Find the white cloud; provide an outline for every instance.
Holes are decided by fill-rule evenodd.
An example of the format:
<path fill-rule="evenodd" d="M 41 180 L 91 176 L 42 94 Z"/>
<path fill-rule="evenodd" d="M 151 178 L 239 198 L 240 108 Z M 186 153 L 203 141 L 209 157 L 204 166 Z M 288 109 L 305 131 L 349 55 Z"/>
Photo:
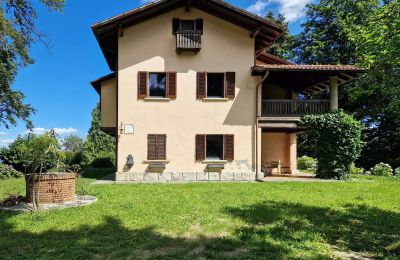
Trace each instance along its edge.
<path fill-rule="evenodd" d="M 7 146 L 13 142 L 14 142 L 14 139 L 0 139 L 0 147 L 3 147 Z"/>
<path fill-rule="evenodd" d="M 6 132 L 0 132 L 0 136 L 3 136 L 7 134 Z"/>
<path fill-rule="evenodd" d="M 248 7 L 247 10 L 248 11 L 260 16 L 263 16 L 264 13 L 267 5 L 268 5 L 268 1 L 261 0 L 257 0 L 256 2 Z"/>
<path fill-rule="evenodd" d="M 305 16 L 306 8 L 307 4 L 312 2 L 312 0 L 257 0 L 256 2 L 248 7 L 247 10 L 263 17 L 266 13 L 268 5 L 269 6 L 276 4 L 278 5 L 279 12 L 286 17 L 288 22 L 294 22 L 300 19 Z"/>
<path fill-rule="evenodd" d="M 64 135 L 73 134 L 77 133 L 78 130 L 74 128 L 68 127 L 70 128 L 53 128 L 54 132 L 60 135 Z M 24 133 L 31 133 L 39 135 L 48 132 L 53 129 L 47 129 L 39 127 L 35 128 L 34 128 L 30 131 L 28 130 Z"/>

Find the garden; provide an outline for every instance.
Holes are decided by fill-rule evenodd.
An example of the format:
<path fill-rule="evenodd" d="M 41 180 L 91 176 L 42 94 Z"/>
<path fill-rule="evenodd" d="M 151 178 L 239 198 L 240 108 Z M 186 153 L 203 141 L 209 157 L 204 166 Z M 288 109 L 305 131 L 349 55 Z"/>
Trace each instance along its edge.
<path fill-rule="evenodd" d="M 39 172 L 81 171 L 76 185 L 77 191 L 95 196 L 99 201 L 85 207 L 46 211 L 40 210 L 33 213 L 15 213 L 0 211 L 0 242 L 3 246 L 2 255 L 3 259 L 30 258 L 211 258 L 225 259 L 230 258 L 317 259 L 347 258 L 351 256 L 396 259 L 400 256 L 400 191 L 399 169 L 394 169 L 388 164 L 380 163 L 368 170 L 356 167 L 355 161 L 359 155 L 362 145 L 359 123 L 341 111 L 324 115 L 303 117 L 302 123 L 307 125 L 316 142 L 327 148 L 326 142 L 335 142 L 344 132 L 347 138 L 341 138 L 341 147 L 328 150 L 332 160 L 325 160 L 326 151 L 316 147 L 316 159 L 303 154 L 298 161 L 299 168 L 332 181 L 307 183 L 297 182 L 149 184 L 99 185 L 89 184 L 115 171 L 112 156 L 106 156 L 95 148 L 101 146 L 91 140 L 102 140 L 101 134 L 93 123 L 87 139 L 83 141 L 76 137 L 61 139 L 51 133 L 39 136 L 29 134 L 21 137 L 8 147 L 0 151 L 1 160 L 8 163 L 1 165 L 0 201 L 12 195 L 22 197 L 25 191 L 24 173 Z M 349 152 L 342 156 L 342 149 Z"/>

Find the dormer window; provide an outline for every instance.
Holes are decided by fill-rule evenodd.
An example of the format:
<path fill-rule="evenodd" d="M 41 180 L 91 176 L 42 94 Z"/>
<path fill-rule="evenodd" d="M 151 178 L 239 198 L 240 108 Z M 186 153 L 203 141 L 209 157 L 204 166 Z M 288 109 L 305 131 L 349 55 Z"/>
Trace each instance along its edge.
<path fill-rule="evenodd" d="M 201 37 L 203 33 L 203 19 L 187 20 L 174 18 L 173 21 L 173 33 L 176 37 L 176 50 L 179 54 L 182 51 L 192 51 L 196 53 L 200 51 L 201 47 Z"/>
<path fill-rule="evenodd" d="M 173 20 L 173 34 L 175 34 L 183 32 L 196 32 L 202 34 L 203 32 L 203 19 L 191 19 L 193 20 L 181 19 L 176 18 L 174 19 Z"/>

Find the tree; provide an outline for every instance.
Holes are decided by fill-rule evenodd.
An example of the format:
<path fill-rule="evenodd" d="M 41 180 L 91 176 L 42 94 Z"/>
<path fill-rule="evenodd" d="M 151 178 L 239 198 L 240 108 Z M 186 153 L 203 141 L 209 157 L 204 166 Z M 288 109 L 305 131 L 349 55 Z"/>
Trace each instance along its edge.
<path fill-rule="evenodd" d="M 20 119 L 24 121 L 28 128 L 32 127 L 32 123 L 28 117 L 35 111 L 31 105 L 23 103 L 24 95 L 19 91 L 13 90 L 11 86 L 15 79 L 19 68 L 27 66 L 34 63 L 34 60 L 30 57 L 29 52 L 31 45 L 39 40 L 46 44 L 46 36 L 40 33 L 36 28 L 35 21 L 38 16 L 30 0 L 9 0 L 5 1 L 0 1 L 0 124 L 8 128 L 12 125 L 16 125 L 16 119 Z M 39 0 L 50 10 L 60 11 L 64 5 L 64 0 Z"/>
<path fill-rule="evenodd" d="M 91 126 L 88 133 L 87 139 L 84 145 L 84 163 L 88 165 L 93 163 L 97 159 L 106 160 L 104 159 L 109 159 L 109 161 L 114 163 L 115 159 L 115 138 L 105 133 L 101 129 L 101 116 L 100 107 L 98 103 L 92 112 L 92 117 Z"/>
<path fill-rule="evenodd" d="M 386 1 L 368 0 L 359 1 L 353 0 L 322 0 L 309 5 L 306 20 L 303 24 L 304 31 L 296 37 L 295 48 L 295 58 L 298 63 L 321 64 L 356 64 L 370 69 L 359 81 L 341 87 L 339 92 L 340 96 L 340 107 L 347 111 L 354 113 L 355 118 L 362 121 L 364 126 L 363 137 L 366 144 L 361 156 L 358 161 L 364 168 L 368 168 L 382 161 L 388 162 L 394 166 L 400 166 L 400 135 L 398 131 L 400 127 L 400 115 L 399 78 L 399 34 L 399 0 Z M 311 138 L 306 134 L 299 137 L 299 153 L 310 155 L 315 148 Z"/>
<path fill-rule="evenodd" d="M 355 46 L 354 42 L 350 40 L 347 31 L 342 27 L 346 25 L 343 23 L 351 14 L 354 22 L 363 23 L 366 19 L 371 11 L 375 9 L 379 4 L 379 0 L 321 0 L 307 5 L 306 20 L 302 25 L 303 31 L 297 36 L 294 46 L 295 55 L 297 63 L 312 64 L 355 64 L 356 60 L 355 50 Z"/>
<path fill-rule="evenodd" d="M 361 66 L 368 67 L 369 71 L 362 82 L 355 88 L 348 89 L 348 106 L 354 108 L 357 113 L 358 117 L 362 119 L 367 127 L 365 134 L 367 145 L 362 157 L 362 161 L 365 167 L 370 167 L 381 161 L 389 162 L 394 167 L 400 166 L 400 136 L 399 132 L 400 126 L 400 79 L 398 75 L 400 75 L 400 0 L 394 0 L 392 1 L 384 1 L 384 3 L 370 12 L 367 18 L 363 23 L 358 23 L 351 14 L 343 23 L 345 29 L 348 34 L 350 39 L 356 47 L 355 51 Z"/>
<path fill-rule="evenodd" d="M 270 20 L 276 24 L 281 26 L 284 28 L 284 32 L 281 36 L 281 37 L 277 39 L 273 45 L 268 49 L 268 53 L 289 60 L 293 60 L 295 55 L 293 51 L 294 36 L 289 33 L 288 28 L 288 23 L 285 16 L 281 14 L 278 14 L 278 16 L 275 16 L 274 12 L 270 10 L 267 14 L 265 18 L 269 19 Z"/>
<path fill-rule="evenodd" d="M 84 144 L 84 140 L 80 137 L 76 135 L 71 135 L 66 137 L 65 137 L 62 143 L 63 148 L 65 151 L 78 152 L 82 151 Z"/>

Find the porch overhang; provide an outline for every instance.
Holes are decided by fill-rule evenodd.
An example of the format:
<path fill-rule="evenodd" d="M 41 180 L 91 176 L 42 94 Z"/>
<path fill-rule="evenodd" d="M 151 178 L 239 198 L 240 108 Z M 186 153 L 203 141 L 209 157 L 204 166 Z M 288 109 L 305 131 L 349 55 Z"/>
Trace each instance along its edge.
<path fill-rule="evenodd" d="M 341 85 L 348 83 L 359 78 L 361 74 L 366 73 L 365 69 L 360 68 L 350 65 L 306 65 L 284 64 L 262 64 L 258 63 L 257 65 L 252 67 L 252 74 L 258 76 L 262 76 L 269 72 L 266 82 L 269 83 L 285 87 L 295 92 L 310 96 L 327 90 L 330 86 L 330 78 L 335 77 L 338 79 L 338 84 Z"/>

